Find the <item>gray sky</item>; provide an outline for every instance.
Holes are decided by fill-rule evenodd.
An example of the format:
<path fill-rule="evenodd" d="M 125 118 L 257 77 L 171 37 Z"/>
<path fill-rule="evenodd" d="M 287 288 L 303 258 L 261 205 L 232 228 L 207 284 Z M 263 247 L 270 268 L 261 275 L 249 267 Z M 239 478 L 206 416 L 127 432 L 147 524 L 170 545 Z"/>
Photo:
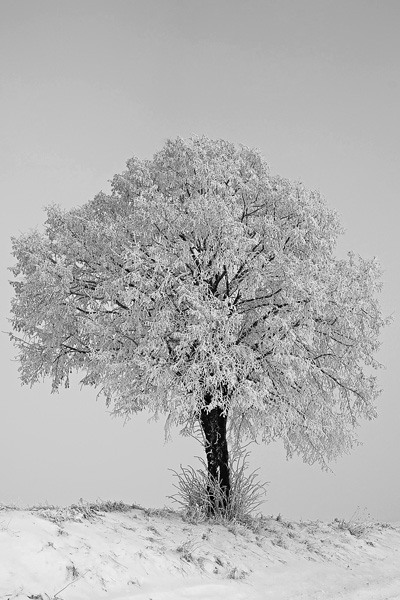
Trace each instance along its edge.
<path fill-rule="evenodd" d="M 365 444 L 332 465 L 334 475 L 303 464 L 299 458 L 286 462 L 281 443 L 253 448 L 251 468 L 260 467 L 260 479 L 270 481 L 265 512 L 290 518 L 317 519 L 350 518 L 359 505 L 378 520 L 400 520 L 400 408 L 398 397 L 399 320 L 396 316 L 400 292 L 399 259 L 400 65 L 400 3 L 396 0 L 246 0 L 125 0 L 2 1 L 0 7 L 0 177 L 2 197 L 1 242 L 1 330 L 7 331 L 10 296 L 10 237 L 40 225 L 44 219 L 43 206 L 56 202 L 67 208 L 85 203 L 108 184 L 114 173 L 122 171 L 129 156 L 151 157 L 169 137 L 203 134 L 259 148 L 276 174 L 303 181 L 308 188 L 320 190 L 339 213 L 347 232 L 337 249 L 341 254 L 350 249 L 368 258 L 377 255 L 385 271 L 381 302 L 385 316 L 394 313 L 395 323 L 384 332 L 379 359 L 387 369 L 378 373 L 383 391 L 378 405 L 379 419 L 362 425 L 357 432 Z M 31 389 L 20 386 L 13 349 L 6 335 L 0 337 L 2 388 L 0 400 L 0 502 L 30 503 L 41 501 L 64 504 L 98 497 L 163 507 L 175 481 L 169 469 L 198 462 L 192 457 L 203 454 L 199 444 L 175 435 L 172 443 L 164 445 L 162 422 L 147 424 L 147 415 L 138 415 L 126 425 L 111 417 L 93 390 L 80 389 L 77 377 L 70 389 L 51 396 L 49 380 Z"/>

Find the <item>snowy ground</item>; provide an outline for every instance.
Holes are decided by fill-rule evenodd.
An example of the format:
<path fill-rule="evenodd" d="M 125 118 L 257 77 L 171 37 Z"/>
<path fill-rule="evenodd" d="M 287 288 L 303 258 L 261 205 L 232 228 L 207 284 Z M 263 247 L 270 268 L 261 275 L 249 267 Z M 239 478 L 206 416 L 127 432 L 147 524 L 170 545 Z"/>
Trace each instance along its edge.
<path fill-rule="evenodd" d="M 0 598 L 47 600 L 101 600 L 105 598 L 112 600 L 227 600 L 315 600 L 330 599 L 353 600 L 400 600 L 400 524 L 393 526 L 349 523 L 352 534 L 344 523 L 299 522 L 293 524 L 282 519 L 264 518 L 255 531 L 236 525 L 227 527 L 206 522 L 196 524 L 185 521 L 179 514 L 168 510 L 156 511 L 126 507 L 117 503 L 81 504 L 64 509 L 45 507 L 27 510 L 19 510 L 0 505 Z"/>

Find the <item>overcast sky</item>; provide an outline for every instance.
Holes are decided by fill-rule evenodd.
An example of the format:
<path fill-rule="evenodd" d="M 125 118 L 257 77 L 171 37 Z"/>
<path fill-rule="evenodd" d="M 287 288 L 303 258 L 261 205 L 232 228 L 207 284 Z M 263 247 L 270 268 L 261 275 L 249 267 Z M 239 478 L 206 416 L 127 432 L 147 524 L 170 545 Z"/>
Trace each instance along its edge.
<path fill-rule="evenodd" d="M 9 330 L 10 277 L 10 238 L 44 223 L 43 206 L 56 202 L 66 208 L 83 204 L 101 190 L 108 191 L 111 177 L 124 169 L 128 157 L 150 158 L 170 137 L 204 134 L 259 148 L 275 173 L 302 181 L 308 188 L 321 190 L 330 205 L 339 211 L 346 231 L 337 251 L 341 254 L 350 249 L 368 258 L 377 255 L 385 271 L 381 302 L 385 316 L 394 313 L 395 323 L 384 332 L 379 359 L 387 368 L 378 373 L 383 391 L 378 404 L 379 419 L 361 424 L 358 433 L 364 444 L 332 465 L 333 474 L 303 464 L 300 459 L 286 461 L 281 443 L 253 447 L 251 468 L 260 467 L 260 480 L 270 481 L 264 512 L 296 519 L 350 518 L 358 506 L 377 520 L 400 520 L 400 409 L 398 389 L 400 322 L 398 315 L 400 288 L 399 262 L 400 64 L 400 2 L 396 0 L 211 0 L 83 0 L 43 1 L 2 0 L 0 4 L 0 47 L 1 331 Z M 164 445 L 163 422 L 147 424 L 148 414 L 135 417 L 127 424 L 112 418 L 94 390 L 80 389 L 77 377 L 70 389 L 51 396 L 49 380 L 31 389 L 20 386 L 14 349 L 4 333 L 0 338 L 1 365 L 0 428 L 0 502 L 69 504 L 81 498 L 122 500 L 154 507 L 169 503 L 166 496 L 174 492 L 172 473 L 180 464 L 198 466 L 194 455 L 203 455 L 199 444 L 175 434 L 171 443 Z"/>

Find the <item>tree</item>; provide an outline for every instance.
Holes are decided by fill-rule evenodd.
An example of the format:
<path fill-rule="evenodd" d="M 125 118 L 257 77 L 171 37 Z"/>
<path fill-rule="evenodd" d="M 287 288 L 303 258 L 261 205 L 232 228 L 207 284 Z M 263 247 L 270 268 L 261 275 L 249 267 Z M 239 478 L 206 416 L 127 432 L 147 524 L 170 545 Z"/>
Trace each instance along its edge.
<path fill-rule="evenodd" d="M 356 443 L 354 430 L 360 417 L 371 419 L 377 415 L 374 404 L 379 392 L 372 369 L 379 366 L 374 356 L 384 321 L 375 295 L 380 289 L 380 270 L 375 260 L 364 260 L 351 254 L 343 261 L 334 256 L 336 239 L 343 232 L 335 212 L 327 207 L 319 193 L 307 191 L 303 185 L 271 174 L 259 152 L 223 141 L 200 138 L 169 140 L 152 160 L 129 159 L 125 172 L 113 178 L 111 195 L 101 193 L 85 205 L 65 212 L 55 205 L 48 208 L 44 233 L 33 232 L 13 240 L 15 296 L 12 303 L 12 339 L 18 348 L 22 383 L 32 384 L 44 377 L 51 377 L 53 390 L 68 384 L 71 371 L 83 372 L 82 384 L 98 387 L 115 414 L 127 417 L 143 409 L 167 416 L 166 426 L 179 425 L 185 434 L 200 424 L 203 433 L 209 476 L 221 486 L 225 505 L 229 501 L 230 479 L 228 460 L 227 430 L 237 439 L 260 438 L 266 443 L 282 438 L 288 457 L 297 452 L 308 463 L 318 462 L 323 466 Z"/>

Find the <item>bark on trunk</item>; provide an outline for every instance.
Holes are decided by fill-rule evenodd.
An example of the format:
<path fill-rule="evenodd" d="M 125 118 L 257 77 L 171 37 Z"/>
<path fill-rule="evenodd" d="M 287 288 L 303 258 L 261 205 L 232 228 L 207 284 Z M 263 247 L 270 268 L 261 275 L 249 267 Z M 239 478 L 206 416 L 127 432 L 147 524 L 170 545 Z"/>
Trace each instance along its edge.
<path fill-rule="evenodd" d="M 228 506 L 230 491 L 230 477 L 228 461 L 228 450 L 226 432 L 227 417 L 219 407 L 216 407 L 208 412 L 205 408 L 201 409 L 200 418 L 200 423 L 206 439 L 206 453 L 209 476 L 212 482 L 219 482 L 221 494 L 219 499 L 213 492 L 213 486 L 209 484 L 208 491 L 210 502 L 210 513 L 213 514 L 220 511 L 224 512 Z M 206 405 L 210 404 L 211 400 L 210 396 L 206 397 Z"/>

